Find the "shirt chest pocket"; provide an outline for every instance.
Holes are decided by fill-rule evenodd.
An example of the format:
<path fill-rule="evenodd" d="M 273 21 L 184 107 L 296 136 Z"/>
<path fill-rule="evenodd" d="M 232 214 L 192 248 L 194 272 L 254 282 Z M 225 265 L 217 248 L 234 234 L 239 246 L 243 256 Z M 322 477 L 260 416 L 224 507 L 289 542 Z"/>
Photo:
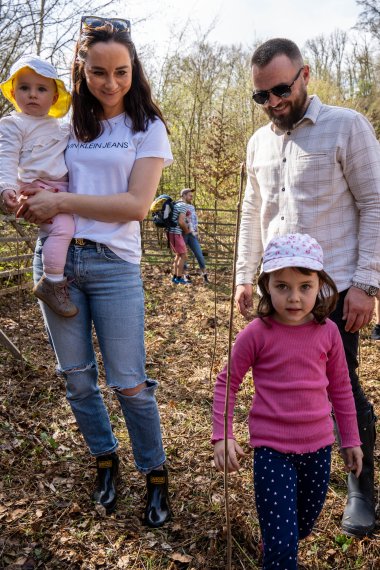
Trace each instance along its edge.
<path fill-rule="evenodd" d="M 290 185 L 295 188 L 306 189 L 314 188 L 318 193 L 325 191 L 331 193 L 331 186 L 335 184 L 337 180 L 342 179 L 342 172 L 341 165 L 335 159 L 333 154 L 325 152 L 319 153 L 309 153 L 299 154 L 292 163 L 289 170 L 290 180 Z"/>

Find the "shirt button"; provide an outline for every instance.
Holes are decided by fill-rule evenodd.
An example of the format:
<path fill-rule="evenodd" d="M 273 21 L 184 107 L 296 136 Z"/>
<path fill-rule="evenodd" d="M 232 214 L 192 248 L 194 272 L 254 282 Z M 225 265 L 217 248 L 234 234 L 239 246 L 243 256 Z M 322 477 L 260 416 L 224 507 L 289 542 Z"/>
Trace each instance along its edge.
<path fill-rule="evenodd" d="M 288 130 L 287 135 L 291 135 L 291 131 L 289 131 Z"/>
<path fill-rule="evenodd" d="M 286 162 L 286 158 L 283 158 L 283 162 Z"/>
<path fill-rule="evenodd" d="M 284 186 L 281 190 L 282 190 L 283 193 L 285 190 Z"/>
<path fill-rule="evenodd" d="M 284 217 L 282 215 L 281 220 L 284 220 Z"/>

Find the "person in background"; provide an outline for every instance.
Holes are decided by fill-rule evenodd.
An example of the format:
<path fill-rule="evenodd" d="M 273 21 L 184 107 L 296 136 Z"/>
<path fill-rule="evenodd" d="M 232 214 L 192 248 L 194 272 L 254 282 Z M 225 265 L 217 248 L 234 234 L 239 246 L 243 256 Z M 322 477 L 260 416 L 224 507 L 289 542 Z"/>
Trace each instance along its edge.
<path fill-rule="evenodd" d="M 28 198 L 16 214 L 32 222 L 41 222 L 62 213 L 74 214 L 76 224 L 76 233 L 69 249 L 66 266 L 71 297 L 80 310 L 73 319 L 62 319 L 45 306 L 41 306 L 49 336 L 55 351 L 59 370 L 66 380 L 67 399 L 92 456 L 96 458 L 98 479 L 93 501 L 108 514 L 115 509 L 117 498 L 117 477 L 119 468 L 118 443 L 98 382 L 98 368 L 92 335 L 94 327 L 103 361 L 107 384 L 118 400 L 130 437 L 136 468 L 146 476 L 147 492 L 144 520 L 150 527 L 160 527 L 171 518 L 168 490 L 168 479 L 156 396 L 157 382 L 147 377 L 145 369 L 144 324 L 144 296 L 140 270 L 141 250 L 140 222 L 145 218 L 158 186 L 163 167 L 173 161 L 162 112 L 152 100 L 151 90 L 132 39 L 129 20 L 84 16 L 81 20 L 81 29 L 75 52 L 72 74 L 72 132 L 65 154 L 69 175 L 69 193 L 50 193 L 37 185 L 27 191 Z M 41 251 L 43 243 L 38 239 L 34 263 L 34 278 L 37 283 L 42 273 Z"/>
<path fill-rule="evenodd" d="M 248 370 L 252 369 L 255 394 L 249 415 L 250 446 L 254 448 L 254 483 L 256 503 L 263 543 L 263 570 L 278 569 L 297 570 L 298 542 L 310 534 L 324 504 L 329 482 L 331 451 L 334 435 L 331 411 L 333 407 L 340 434 L 340 449 L 346 468 L 356 479 L 360 476 L 362 459 L 355 407 L 342 341 L 336 324 L 327 318 L 339 298 L 335 284 L 323 268 L 323 253 L 319 244 L 307 234 L 290 234 L 271 239 L 264 253 L 263 270 L 258 280 L 261 294 L 256 317 L 237 337 L 231 356 L 231 383 L 228 415 L 227 460 L 225 456 L 224 433 L 224 419 L 227 367 L 218 375 L 214 393 L 213 436 L 215 467 L 222 472 L 226 459 L 229 472 L 239 471 L 239 459 L 245 454 L 233 436 L 233 412 L 239 388 Z"/>
<path fill-rule="evenodd" d="M 21 56 L 11 67 L 10 76 L 0 86 L 2 93 L 15 107 L 15 111 L 0 120 L 0 195 L 5 208 L 9 213 L 18 210 L 23 188 L 37 180 L 52 192 L 67 192 L 68 186 L 67 168 L 65 163 L 64 154 L 69 136 L 69 128 L 67 124 L 61 124 L 59 119 L 68 113 L 71 98 L 53 65 L 33 54 Z M 79 309 L 70 301 L 64 269 L 68 248 L 75 231 L 73 215 L 64 213 L 55 216 L 51 222 L 40 225 L 40 235 L 44 236 L 43 259 L 44 273 L 33 289 L 34 294 L 58 314 L 64 317 L 74 317 Z"/>
<path fill-rule="evenodd" d="M 193 253 L 197 261 L 205 284 L 209 284 L 209 281 L 203 253 L 199 242 L 198 227 L 198 219 L 195 207 L 193 204 L 193 195 L 195 191 L 189 188 L 183 188 L 180 193 L 181 199 L 187 206 L 187 213 L 186 218 L 188 227 L 190 231 L 183 234 L 186 245 Z M 186 275 L 188 281 L 190 276 Z M 187 268 L 185 264 L 185 272 Z"/>
<path fill-rule="evenodd" d="M 184 269 L 187 258 L 187 249 L 184 237 L 190 233 L 186 218 L 188 210 L 187 205 L 181 201 L 176 201 L 173 206 L 173 210 L 171 224 L 168 230 L 168 241 L 172 251 L 175 255 L 173 263 L 173 268 L 172 283 L 176 285 L 190 285 L 190 281 L 184 277 Z"/>
<path fill-rule="evenodd" d="M 251 59 L 254 99 L 271 121 L 256 131 L 249 141 L 247 151 L 247 183 L 242 209 L 239 242 L 235 299 L 240 312 L 248 317 L 252 303 L 253 284 L 263 251 L 272 237 L 295 232 L 306 232 L 319 242 L 324 252 L 326 270 L 337 285 L 339 296 L 337 307 L 330 317 L 338 326 L 343 341 L 355 402 L 363 453 L 363 468 L 359 478 L 350 473 L 348 477 L 348 501 L 343 515 L 342 528 L 348 535 L 361 536 L 370 534 L 375 526 L 374 468 L 375 425 L 376 417 L 372 406 L 363 390 L 357 373 L 358 361 L 359 330 L 372 321 L 375 295 L 379 292 L 380 270 L 380 147 L 372 127 L 365 117 L 352 109 L 324 105 L 316 95 L 310 96 L 307 91 L 310 75 L 310 68 L 304 61 L 297 45 L 289 39 L 273 38 L 260 45 L 255 51 Z"/>

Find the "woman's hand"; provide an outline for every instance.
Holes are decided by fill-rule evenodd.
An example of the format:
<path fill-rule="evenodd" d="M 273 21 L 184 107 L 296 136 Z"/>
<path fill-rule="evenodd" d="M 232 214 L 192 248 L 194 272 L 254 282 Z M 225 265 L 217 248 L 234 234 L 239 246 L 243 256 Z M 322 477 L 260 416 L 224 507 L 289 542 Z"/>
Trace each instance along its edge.
<path fill-rule="evenodd" d="M 20 206 L 16 213 L 16 217 L 18 218 L 22 217 L 29 222 L 39 224 L 44 223 L 48 223 L 55 215 L 59 213 L 59 194 L 45 189 L 47 187 L 37 181 L 35 183 L 29 184 L 25 187 L 21 189 Z"/>
<path fill-rule="evenodd" d="M 244 451 L 234 439 L 227 439 L 228 464 L 228 472 L 239 471 L 240 468 L 239 459 L 245 457 Z M 224 440 L 220 440 L 215 443 L 214 448 L 214 458 L 215 466 L 218 471 L 224 471 L 224 459 L 225 451 Z"/>

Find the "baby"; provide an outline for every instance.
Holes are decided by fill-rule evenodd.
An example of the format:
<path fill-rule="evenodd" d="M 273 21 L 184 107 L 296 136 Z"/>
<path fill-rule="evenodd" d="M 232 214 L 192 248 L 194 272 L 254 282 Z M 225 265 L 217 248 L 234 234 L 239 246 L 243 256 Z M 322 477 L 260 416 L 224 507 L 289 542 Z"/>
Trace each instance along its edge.
<path fill-rule="evenodd" d="M 51 64 L 34 55 L 24 55 L 11 67 L 9 79 L 0 84 L 1 93 L 14 105 L 16 110 L 0 120 L 0 194 L 3 205 L 8 212 L 17 211 L 24 186 L 37 181 L 40 186 L 53 192 L 59 191 L 66 192 L 68 188 L 67 170 L 64 158 L 64 153 L 69 135 L 69 126 L 61 124 L 58 120 L 68 112 L 71 99 L 62 81 L 58 79 L 57 71 Z M 43 255 L 44 274 L 33 289 L 34 294 L 56 313 L 64 317 L 73 317 L 78 313 L 78 309 L 70 300 L 67 289 L 67 280 L 64 275 L 67 250 L 75 230 L 73 216 L 60 213 L 49 222 L 40 225 L 40 237 L 44 238 Z"/>

